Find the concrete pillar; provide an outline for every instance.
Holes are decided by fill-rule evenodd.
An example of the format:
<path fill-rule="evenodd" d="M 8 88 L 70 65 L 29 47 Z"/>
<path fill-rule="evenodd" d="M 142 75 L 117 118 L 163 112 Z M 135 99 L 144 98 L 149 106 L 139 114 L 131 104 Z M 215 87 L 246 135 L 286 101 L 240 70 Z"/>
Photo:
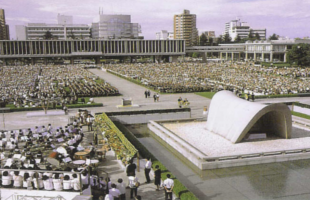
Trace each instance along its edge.
<path fill-rule="evenodd" d="M 270 52 L 270 62 L 273 62 L 273 52 Z"/>
<path fill-rule="evenodd" d="M 226 51 L 226 60 L 228 60 L 228 53 Z"/>
<path fill-rule="evenodd" d="M 130 63 L 132 63 L 133 58 L 134 57 L 130 56 Z"/>
<path fill-rule="evenodd" d="M 35 65 L 35 58 L 31 58 L 31 64 L 34 65 Z"/>
<path fill-rule="evenodd" d="M 45 66 L 46 64 L 47 66 L 47 58 L 44 58 L 43 62 Z"/>
<path fill-rule="evenodd" d="M 231 60 L 234 60 L 234 53 L 232 51 L 231 56 Z"/>
<path fill-rule="evenodd" d="M 70 59 L 70 64 L 74 64 L 74 58 L 72 56 Z"/>
<path fill-rule="evenodd" d="M 222 61 L 222 52 L 220 52 L 220 58 Z"/>
<path fill-rule="evenodd" d="M 153 57 L 153 63 L 155 63 L 155 56 L 151 56 Z"/>
<path fill-rule="evenodd" d="M 254 51 L 254 61 L 256 61 L 256 53 Z"/>
<path fill-rule="evenodd" d="M 100 57 L 96 57 L 95 59 L 95 63 L 96 65 L 100 64 Z"/>
<path fill-rule="evenodd" d="M 245 59 L 248 60 L 248 53 L 246 51 L 245 55 Z"/>
<path fill-rule="evenodd" d="M 262 51 L 262 57 L 261 55 L 262 58 L 263 63 L 264 61 L 264 53 Z"/>
<path fill-rule="evenodd" d="M 286 56 L 287 58 L 287 53 L 284 53 L 284 60 L 283 58 L 284 62 L 287 62 Z"/>
<path fill-rule="evenodd" d="M 206 55 L 206 53 L 202 53 L 202 62 L 205 63 L 207 62 Z"/>

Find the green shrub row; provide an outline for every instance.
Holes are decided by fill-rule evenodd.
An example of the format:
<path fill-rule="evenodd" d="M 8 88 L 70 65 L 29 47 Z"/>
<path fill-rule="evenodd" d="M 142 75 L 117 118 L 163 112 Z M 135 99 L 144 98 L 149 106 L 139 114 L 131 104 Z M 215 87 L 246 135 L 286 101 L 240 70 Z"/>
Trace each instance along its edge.
<path fill-rule="evenodd" d="M 10 110 L 6 111 L 9 112 L 15 112 L 28 111 L 32 111 L 43 110 L 43 108 L 41 107 L 26 107 L 14 108 L 10 107 Z M 75 104 L 67 105 L 68 108 L 77 108 L 94 107 L 101 107 L 104 105 L 101 103 L 94 103 L 92 104 Z M 62 109 L 62 107 L 58 105 L 57 107 L 56 105 L 56 109 Z M 50 106 L 49 105 L 48 110 L 53 110 L 52 106 Z"/>
<path fill-rule="evenodd" d="M 310 105 L 297 102 L 294 102 L 294 105 L 304 108 L 309 108 L 310 110 Z"/>
<path fill-rule="evenodd" d="M 292 115 L 307 119 L 310 119 L 310 116 L 306 114 L 300 113 L 299 112 L 291 111 Z"/>
<path fill-rule="evenodd" d="M 258 95 L 254 97 L 258 99 L 269 98 L 277 98 L 292 97 L 309 97 L 310 95 L 310 93 L 300 93 L 298 94 L 286 94 L 280 95 L 282 94 L 274 95 Z"/>
<path fill-rule="evenodd" d="M 192 193 L 177 179 L 173 175 L 156 157 L 147 150 L 144 145 L 140 143 L 137 139 L 124 125 L 119 122 L 114 121 L 114 123 L 118 128 L 127 138 L 138 150 L 141 156 L 145 158 L 151 158 L 153 166 L 159 165 L 159 167 L 162 171 L 161 176 L 162 180 L 165 180 L 168 173 L 172 175 L 172 177 L 174 180 L 174 188 L 173 192 L 182 200 L 198 200 L 198 198 Z"/>

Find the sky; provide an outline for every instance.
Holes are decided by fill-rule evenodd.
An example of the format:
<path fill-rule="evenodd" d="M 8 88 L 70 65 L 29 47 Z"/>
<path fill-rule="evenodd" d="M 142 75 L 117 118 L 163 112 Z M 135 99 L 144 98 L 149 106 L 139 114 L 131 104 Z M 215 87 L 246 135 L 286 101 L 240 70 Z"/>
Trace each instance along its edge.
<path fill-rule="evenodd" d="M 310 0 L 210 0 L 0 0 L 0 8 L 5 9 L 6 22 L 10 27 L 10 38 L 16 38 L 15 29 L 15 25 L 25 25 L 28 23 L 57 23 L 57 14 L 73 16 L 73 23 L 80 24 L 91 24 L 95 18 L 98 18 L 100 7 L 104 14 L 130 14 L 132 23 L 140 23 L 143 35 L 145 39 L 155 39 L 155 33 L 164 30 L 173 31 L 173 15 L 182 13 L 184 9 L 190 10 L 190 14 L 196 14 L 198 31 L 215 31 L 217 37 L 221 35 L 225 28 L 225 23 L 237 18 L 244 22 L 246 22 L 254 29 L 267 29 L 267 38 L 274 33 L 281 36 L 292 38 L 310 36 Z"/>

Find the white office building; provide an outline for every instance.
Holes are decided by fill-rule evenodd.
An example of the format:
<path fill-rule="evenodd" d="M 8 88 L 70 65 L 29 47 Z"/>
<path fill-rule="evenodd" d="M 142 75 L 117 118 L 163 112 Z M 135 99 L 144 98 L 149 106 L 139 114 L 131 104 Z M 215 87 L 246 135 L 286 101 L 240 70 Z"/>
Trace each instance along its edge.
<path fill-rule="evenodd" d="M 100 14 L 98 18 L 96 18 L 92 24 L 92 28 L 91 30 L 92 34 L 92 38 L 97 39 L 123 39 L 121 38 L 134 39 L 139 38 L 139 34 L 141 33 L 141 26 L 137 23 L 132 23 L 131 20 L 131 16 L 129 15 L 108 15 Z"/>
<path fill-rule="evenodd" d="M 167 39 L 169 40 L 174 39 L 174 35 L 173 32 L 168 32 L 167 30 L 163 30 L 159 32 L 156 32 L 156 39 L 161 40 L 167 40 Z"/>
<path fill-rule="evenodd" d="M 67 39 L 89 39 L 90 37 L 90 27 L 86 24 L 73 24 L 73 21 L 72 16 L 60 15 L 59 13 L 57 17 L 58 24 L 35 23 L 29 23 L 26 25 L 16 25 L 16 39 L 19 40 L 36 40 L 45 39 L 45 35 L 48 30 L 52 35 L 52 39 L 64 40 Z"/>
<path fill-rule="evenodd" d="M 250 32 L 254 38 L 257 32 L 260 37 L 260 39 L 266 39 L 266 29 L 251 29 L 248 23 L 246 22 L 241 22 L 240 19 L 236 19 L 238 20 L 232 20 L 229 22 L 225 24 L 225 30 L 224 35 L 228 33 L 232 40 L 233 41 L 235 40 L 238 35 L 240 38 L 241 39 L 247 38 L 249 36 Z"/>

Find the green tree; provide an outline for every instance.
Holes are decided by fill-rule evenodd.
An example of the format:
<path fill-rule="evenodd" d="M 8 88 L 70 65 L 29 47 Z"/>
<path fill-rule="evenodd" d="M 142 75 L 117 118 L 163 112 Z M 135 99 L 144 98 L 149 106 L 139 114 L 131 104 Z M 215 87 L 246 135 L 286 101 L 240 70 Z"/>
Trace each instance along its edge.
<path fill-rule="evenodd" d="M 223 37 L 224 36 L 220 35 L 219 36 L 217 39 L 217 44 L 219 44 L 223 42 Z"/>
<path fill-rule="evenodd" d="M 260 40 L 260 35 L 257 33 L 255 33 L 255 38 L 256 40 Z"/>
<path fill-rule="evenodd" d="M 299 66 L 310 66 L 310 44 L 299 43 L 301 44 L 296 44 L 291 47 L 293 48 L 289 50 L 287 54 L 287 61 L 291 64 L 296 64 Z"/>
<path fill-rule="evenodd" d="M 49 40 L 53 38 L 53 36 L 51 32 L 50 31 L 46 31 L 44 35 L 43 36 L 44 39 Z"/>
<path fill-rule="evenodd" d="M 199 39 L 199 45 L 202 46 L 206 46 L 207 44 L 207 38 L 205 34 L 203 33 L 202 33 Z"/>
<path fill-rule="evenodd" d="M 208 42 L 210 46 L 213 46 L 214 40 L 212 37 L 209 37 Z"/>
<path fill-rule="evenodd" d="M 231 38 L 228 33 L 226 33 L 223 38 L 223 42 L 226 43 L 230 43 L 231 42 Z"/>
<path fill-rule="evenodd" d="M 278 40 L 278 37 L 275 33 L 268 38 L 270 40 Z"/>
<path fill-rule="evenodd" d="M 254 38 L 252 31 L 250 30 L 247 40 L 251 40 L 251 41 L 255 40 L 255 36 Z"/>
<path fill-rule="evenodd" d="M 238 43 L 241 42 L 241 38 L 240 38 L 239 34 L 238 34 L 235 39 L 234 42 Z"/>

